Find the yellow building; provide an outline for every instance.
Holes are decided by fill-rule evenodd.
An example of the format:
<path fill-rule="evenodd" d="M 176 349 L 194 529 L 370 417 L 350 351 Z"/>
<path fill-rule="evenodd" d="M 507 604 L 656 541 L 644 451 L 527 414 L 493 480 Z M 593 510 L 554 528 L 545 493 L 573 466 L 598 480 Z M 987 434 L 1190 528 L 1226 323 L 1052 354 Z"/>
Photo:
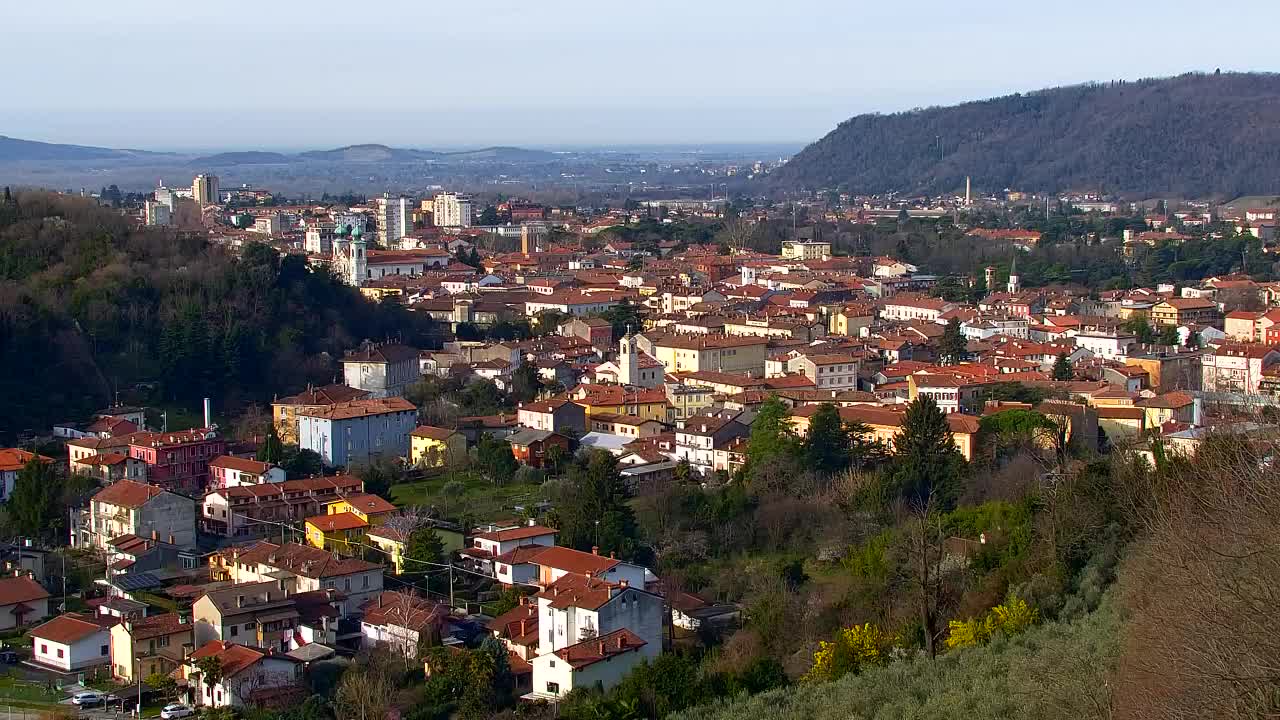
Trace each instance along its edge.
<path fill-rule="evenodd" d="M 419 426 L 410 435 L 411 444 L 410 455 L 411 464 L 421 467 L 441 467 L 458 461 L 465 457 L 467 450 L 466 438 L 455 430 L 430 426 Z"/>
<path fill-rule="evenodd" d="M 1152 306 L 1150 315 L 1152 323 L 1158 327 L 1172 326 L 1177 327 L 1190 323 L 1203 324 L 1212 324 L 1218 318 L 1218 309 L 1215 303 L 1208 300 L 1196 298 L 1172 298 Z"/>
<path fill-rule="evenodd" d="M 347 554 L 359 554 L 358 544 L 363 543 L 369 528 L 380 523 L 396 510 L 395 506 L 378 496 L 369 494 L 358 494 L 325 504 L 326 514 L 307 518 L 304 522 L 307 542 L 315 548 Z"/>
<path fill-rule="evenodd" d="M 655 333 L 652 338 L 647 338 L 652 348 L 651 355 L 671 373 L 709 370 L 727 373 L 741 373 L 756 377 L 764 376 L 768 342 L 767 338 L 752 336 L 704 335 L 662 335 Z"/>
<path fill-rule="evenodd" d="M 663 388 L 659 388 L 628 390 L 619 385 L 597 385 L 584 383 L 575 388 L 569 398 L 576 404 L 582 406 L 588 419 L 595 415 L 631 415 L 646 420 L 668 421 L 670 403 Z"/>

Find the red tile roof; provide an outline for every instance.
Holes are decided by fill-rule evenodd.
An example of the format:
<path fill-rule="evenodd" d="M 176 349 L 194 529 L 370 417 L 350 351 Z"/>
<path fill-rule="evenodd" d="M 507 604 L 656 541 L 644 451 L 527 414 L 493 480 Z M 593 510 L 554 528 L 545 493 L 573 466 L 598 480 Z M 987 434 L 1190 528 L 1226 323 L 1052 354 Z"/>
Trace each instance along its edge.
<path fill-rule="evenodd" d="M 18 471 L 34 457 L 38 457 L 34 453 L 15 448 L 5 448 L 0 450 L 0 471 Z M 52 457 L 39 456 L 41 462 L 48 463 L 52 462 Z"/>
<path fill-rule="evenodd" d="M 272 464 L 249 459 L 225 455 L 210 461 L 209 466 L 231 469 L 244 473 L 259 475 L 263 474 L 270 470 L 273 466 Z"/>
<path fill-rule="evenodd" d="M 322 532 L 326 533 L 367 527 L 368 523 L 357 515 L 350 512 L 332 514 L 307 517 L 304 523 L 315 527 Z"/>
<path fill-rule="evenodd" d="M 155 637 L 183 632 L 192 632 L 192 625 L 188 623 L 182 623 L 178 613 L 165 613 L 165 614 L 149 616 L 132 622 L 130 631 L 135 642 Z M 126 623 L 126 629 L 130 628 Z"/>
<path fill-rule="evenodd" d="M 398 412 L 416 412 L 417 408 L 411 403 L 403 398 L 397 397 L 356 400 L 317 408 L 300 412 L 303 416 L 335 420 L 356 418 Z"/>
<path fill-rule="evenodd" d="M 164 492 L 161 488 L 154 486 L 129 480 L 120 480 L 99 491 L 92 497 L 92 501 L 110 504 L 121 507 L 135 508 L 140 507 L 148 501 Z"/>
<path fill-rule="evenodd" d="M 539 537 L 556 534 L 558 531 L 552 528 L 538 525 L 523 526 L 507 529 L 481 533 L 473 537 L 496 542 L 505 542 Z"/>
<path fill-rule="evenodd" d="M 34 637 L 65 645 L 70 645 L 103 630 L 103 626 L 73 614 L 66 614 L 55 618 L 33 629 L 30 634 Z"/>
<path fill-rule="evenodd" d="M 637 635 L 624 627 L 620 629 L 555 651 L 556 655 L 568 663 L 576 670 L 621 654 L 638 650 L 647 643 Z"/>
<path fill-rule="evenodd" d="M 552 546 L 536 556 L 535 561 L 538 565 L 580 575 L 587 574 L 596 575 L 602 573 L 619 564 L 618 560 L 561 546 Z"/>

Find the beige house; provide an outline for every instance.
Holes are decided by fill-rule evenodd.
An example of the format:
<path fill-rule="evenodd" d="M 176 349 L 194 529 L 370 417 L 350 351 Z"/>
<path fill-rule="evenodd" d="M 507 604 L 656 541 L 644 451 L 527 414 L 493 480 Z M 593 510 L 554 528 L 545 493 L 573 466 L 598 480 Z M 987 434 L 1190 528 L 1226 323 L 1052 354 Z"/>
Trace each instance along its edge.
<path fill-rule="evenodd" d="M 295 603 L 281 580 L 238 584 L 208 592 L 193 603 L 192 612 L 196 645 L 203 646 L 214 640 L 286 652 L 299 618 Z"/>
<path fill-rule="evenodd" d="M 15 577 L 0 578 L 0 630 L 7 630 L 41 621 L 50 616 L 49 605 L 50 593 L 30 576 L 20 575 Z"/>
<path fill-rule="evenodd" d="M 764 375 L 768 342 L 766 338 L 749 336 L 705 335 L 661 335 L 655 332 L 651 338 L 648 334 L 639 336 L 640 347 L 664 366 L 668 373 L 709 370 L 727 373 L 741 373 L 757 377 Z"/>
<path fill-rule="evenodd" d="M 129 534 L 144 538 L 152 538 L 182 547 L 193 545 L 195 541 L 196 515 L 194 502 L 191 498 L 150 485 L 126 479 L 118 481 L 93 495 L 87 510 L 72 518 L 71 544 L 76 547 L 107 550 L 112 539 Z"/>
<path fill-rule="evenodd" d="M 118 680 L 132 684 L 139 675 L 143 679 L 154 674 L 166 674 L 173 671 L 193 648 L 193 629 L 188 619 L 175 612 L 136 619 L 127 619 L 111 628 L 110 635 L 112 675 Z"/>

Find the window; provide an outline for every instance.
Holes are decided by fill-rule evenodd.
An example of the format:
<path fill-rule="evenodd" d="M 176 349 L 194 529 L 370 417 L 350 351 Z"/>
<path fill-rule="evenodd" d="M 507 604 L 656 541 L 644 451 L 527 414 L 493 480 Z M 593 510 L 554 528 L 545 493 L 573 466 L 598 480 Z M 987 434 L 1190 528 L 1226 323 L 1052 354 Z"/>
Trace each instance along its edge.
<path fill-rule="evenodd" d="M 58 648 L 60 649 L 57 649 L 57 657 L 60 659 L 64 657 L 64 651 L 62 648 Z"/>
<path fill-rule="evenodd" d="M 558 683 L 548 682 L 546 686 L 547 688 L 547 692 L 553 694 L 559 694 L 559 687 Z"/>
<path fill-rule="evenodd" d="M 169 644 L 169 636 L 162 635 L 158 637 L 157 643 L 159 647 L 167 647 Z"/>
<path fill-rule="evenodd" d="M 41 654 L 47 655 L 48 653 L 48 648 L 47 644 L 42 643 L 40 647 L 41 648 L 40 650 Z"/>
<path fill-rule="evenodd" d="M 554 660 L 552 660 L 549 662 L 549 666 L 553 668 L 556 667 L 556 661 Z"/>
<path fill-rule="evenodd" d="M 362 579 L 362 587 L 366 590 L 369 586 L 369 576 L 365 575 Z"/>
<path fill-rule="evenodd" d="M 230 637 L 234 637 L 238 636 L 239 628 L 237 625 L 231 625 L 229 631 Z"/>
<path fill-rule="evenodd" d="M 109 645 L 101 645 L 100 648 L 100 655 L 106 657 L 109 653 Z"/>
<path fill-rule="evenodd" d="M 246 631 L 253 630 L 256 626 L 255 622 L 251 621 L 244 624 L 244 628 Z"/>

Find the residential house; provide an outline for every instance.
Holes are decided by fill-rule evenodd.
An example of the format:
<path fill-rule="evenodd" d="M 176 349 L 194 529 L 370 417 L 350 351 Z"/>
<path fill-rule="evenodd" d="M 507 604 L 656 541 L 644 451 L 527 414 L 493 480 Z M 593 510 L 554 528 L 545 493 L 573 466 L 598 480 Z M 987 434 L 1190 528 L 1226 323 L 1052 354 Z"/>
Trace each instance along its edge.
<path fill-rule="evenodd" d="M 142 461 L 124 454 L 113 452 L 106 452 L 89 456 L 73 462 L 70 468 L 72 473 L 84 475 L 94 479 L 101 485 L 109 485 L 123 479 L 146 482 L 147 465 Z"/>
<path fill-rule="evenodd" d="M 370 397 L 371 392 L 354 388 L 339 384 L 333 384 L 320 387 L 308 387 L 306 391 L 293 396 L 274 400 L 272 404 L 273 412 L 273 423 L 282 444 L 298 444 L 298 413 L 319 410 L 339 404 Z"/>
<path fill-rule="evenodd" d="M 75 547 L 106 550 L 111 540 L 122 535 L 162 538 L 174 545 L 185 547 L 195 544 L 196 518 L 195 504 L 191 498 L 150 485 L 128 480 L 121 480 L 93 494 L 86 510 L 72 516 L 71 543 Z"/>
<path fill-rule="evenodd" d="M 190 494 L 202 492 L 209 481 L 209 461 L 226 454 L 228 442 L 206 427 L 187 430 L 170 432 L 139 432 L 123 437 L 129 441 L 129 456 L 144 462 L 148 466 L 146 475 L 148 482 L 167 490 L 174 490 Z"/>
<path fill-rule="evenodd" d="M 1202 375 L 1200 388 L 1207 392 L 1258 394 L 1264 370 L 1280 361 L 1280 352 L 1273 346 L 1254 343 L 1227 343 L 1203 352 L 1200 357 Z"/>
<path fill-rule="evenodd" d="M 27 574 L 0 578 L 0 631 L 9 630 L 43 620 L 50 616 L 49 603 L 50 594 L 38 583 Z"/>
<path fill-rule="evenodd" d="M 727 465 L 718 466 L 716 462 L 715 450 L 722 447 L 735 438 L 746 436 L 749 432 L 749 428 L 731 417 L 703 415 L 687 418 L 678 425 L 675 435 L 675 452 L 677 461 L 687 461 L 693 469 L 704 475 L 708 475 L 718 470 L 728 470 Z"/>
<path fill-rule="evenodd" d="M 1146 428 L 1158 428 L 1168 422 L 1174 422 L 1198 425 L 1200 419 L 1196 400 L 1189 392 L 1175 391 L 1147 399 L 1140 400 L 1134 405 L 1144 410 Z"/>
<path fill-rule="evenodd" d="M 245 485 L 211 492 L 205 495 L 201 508 L 200 527 L 203 532 L 233 538 L 248 538 L 276 533 L 278 529 L 277 524 L 295 525 L 314 515 L 320 514 L 326 504 L 342 496 L 363 491 L 363 483 L 358 477 L 350 475 L 333 476 L 301 479 L 261 485 Z"/>
<path fill-rule="evenodd" d="M 396 574 L 403 574 L 409 536 L 402 530 L 382 524 L 372 526 L 365 531 L 365 541 L 383 551 L 389 559 Z M 465 542 L 464 535 L 456 525 L 442 521 L 428 521 L 441 541 L 443 550 L 449 556 L 463 549 Z M 416 569 L 422 569 L 419 565 Z"/>
<path fill-rule="evenodd" d="M 557 530 L 534 524 L 524 526 L 516 526 L 501 528 L 496 528 L 477 534 L 471 538 L 470 546 L 462 549 L 459 554 L 475 569 L 485 574 L 494 575 L 510 584 L 510 568 L 505 568 L 498 574 L 494 565 L 494 559 L 522 547 L 547 547 L 555 545 Z"/>
<path fill-rule="evenodd" d="M 456 430 L 423 425 L 414 429 L 410 436 L 410 463 L 418 467 L 441 467 L 465 459 L 467 450 L 466 437 Z"/>
<path fill-rule="evenodd" d="M 421 376 L 419 368 L 419 351 L 406 345 L 392 343 L 384 344 L 367 343 L 357 350 L 347 352 L 342 361 L 346 385 L 357 390 L 367 391 L 372 398 L 383 398 L 403 395 L 408 386 L 418 381 Z"/>
<path fill-rule="evenodd" d="M 867 427 L 871 439 L 882 443 L 891 450 L 896 439 L 901 430 L 905 409 L 862 405 L 838 407 L 838 414 L 846 424 L 861 423 Z M 979 429 L 979 421 L 977 417 L 956 412 L 945 415 L 956 447 L 966 460 L 972 460 Z M 794 430 L 801 435 L 808 433 L 809 420 L 820 405 L 811 404 L 794 408 L 791 412 L 790 421 Z"/>
<path fill-rule="evenodd" d="M 1209 300 L 1194 298 L 1170 298 L 1152 306 L 1150 313 L 1151 322 L 1158 327 L 1171 326 L 1176 327 L 1190 323 L 1205 325 L 1214 324 L 1219 315 L 1217 304 Z"/>
<path fill-rule="evenodd" d="M 383 566 L 360 559 L 333 554 L 310 546 L 292 543 L 281 545 L 260 541 L 249 549 L 234 549 L 228 562 L 228 578 L 237 583 L 277 580 L 284 582 L 287 590 L 293 594 L 326 590 L 334 590 L 344 595 L 344 610 L 350 613 L 383 589 Z"/>
<path fill-rule="evenodd" d="M 1138 438 L 1146 431 L 1147 427 L 1145 422 L 1146 412 L 1144 408 L 1136 407 L 1114 407 L 1097 407 L 1096 412 L 1099 426 L 1103 431 L 1111 444 L 1115 445 Z"/>
<path fill-rule="evenodd" d="M 583 407 L 588 418 L 597 414 L 629 415 L 666 422 L 670 408 L 666 393 L 662 388 L 644 388 L 630 389 L 615 385 L 594 385 L 582 384 L 570 392 L 569 397 L 577 404 Z"/>
<path fill-rule="evenodd" d="M 613 344 L 612 325 L 607 321 L 600 318 L 586 317 L 575 317 L 558 325 L 558 331 L 560 335 L 570 337 L 578 337 L 588 341 L 592 346 L 601 351 L 611 348 Z"/>
<path fill-rule="evenodd" d="M 280 483 L 286 480 L 285 470 L 271 463 L 225 455 L 215 459 L 209 464 L 210 474 L 210 489 L 230 488 L 245 485 L 257 485 L 267 483 Z"/>
<path fill-rule="evenodd" d="M 768 338 L 750 336 L 662 334 L 655 332 L 636 336 L 638 347 L 664 365 L 667 372 L 710 370 L 729 373 L 740 373 L 758 377 L 764 374 L 768 343 Z"/>
<path fill-rule="evenodd" d="M 308 517 L 304 522 L 307 542 L 314 547 L 335 552 L 358 555 L 364 554 L 359 545 L 363 543 L 368 527 L 379 524 L 396 510 L 395 506 L 382 498 L 371 494 L 359 494 L 342 497 L 327 504 L 323 515 Z"/>
<path fill-rule="evenodd" d="M 398 591 L 383 591 L 363 604 L 361 618 L 362 646 L 367 649 L 383 646 L 409 658 L 415 658 L 421 643 L 436 644 L 440 642 L 444 625 L 449 614 L 446 607 L 410 592 Z"/>
<path fill-rule="evenodd" d="M 792 359 L 787 363 L 787 369 L 791 372 L 798 372 L 801 376 L 811 379 L 815 386 L 821 389 L 858 389 L 859 358 L 847 353 L 806 353 Z"/>
<path fill-rule="evenodd" d="M 683 419 L 708 412 L 712 406 L 715 393 L 712 388 L 698 385 L 681 383 L 668 383 L 664 387 L 670 410 L 667 422 L 677 422 Z"/>
<path fill-rule="evenodd" d="M 614 415 L 602 413 L 590 416 L 590 432 L 605 433 L 624 437 L 630 440 L 652 437 L 663 433 L 666 427 L 663 423 L 650 419 L 627 415 Z"/>
<path fill-rule="evenodd" d="M 909 400 L 913 401 L 922 394 L 933 399 L 941 411 L 948 414 L 957 412 L 976 413 L 982 409 L 982 393 L 984 381 L 968 379 L 955 374 L 918 372 L 908 376 Z"/>
<path fill-rule="evenodd" d="M 186 660 L 181 667 L 182 678 L 186 681 L 186 699 L 193 707 L 224 708 L 256 707 L 283 708 L 297 705 L 306 695 L 303 679 L 303 663 L 286 654 L 260 650 L 235 643 L 212 640 L 197 648 Z M 204 658 L 216 658 L 220 672 L 216 682 L 210 682 L 199 667 Z"/>
<path fill-rule="evenodd" d="M 50 667 L 61 672 L 73 672 L 99 665 L 110 665 L 110 628 L 96 622 L 94 617 L 69 613 L 55 618 L 31 630 L 32 660 L 36 663 Z"/>
<path fill-rule="evenodd" d="M 554 432 L 575 431 L 580 434 L 587 432 L 585 408 L 567 399 L 551 399 L 519 405 L 517 413 L 518 421 L 523 426 L 537 430 Z"/>
<path fill-rule="evenodd" d="M 0 453 L 0 501 L 6 501 L 12 494 L 17 476 L 24 466 L 37 457 L 40 463 L 49 464 L 53 462 L 52 458 L 15 448 L 1 448 Z"/>
<path fill-rule="evenodd" d="M 526 429 L 515 432 L 505 439 L 511 446 L 513 455 L 518 462 L 537 468 L 543 467 L 552 448 L 559 448 L 562 457 L 568 458 L 571 454 L 572 442 L 570 438 L 557 432 L 547 430 Z"/>
<path fill-rule="evenodd" d="M 269 580 L 260 582 L 240 583 L 208 591 L 191 605 L 196 645 L 201 646 L 213 640 L 218 640 L 287 652 L 299 614 L 283 580 Z"/>
<path fill-rule="evenodd" d="M 113 677 L 122 682 L 131 683 L 157 674 L 164 675 L 171 672 L 180 665 L 193 648 L 193 629 L 186 615 L 174 612 L 138 618 L 127 618 L 110 629 L 110 656 Z"/>
<path fill-rule="evenodd" d="M 365 462 L 376 457 L 407 457 L 410 450 L 410 434 L 417 425 L 417 407 L 400 397 L 385 397 L 376 399 L 356 400 L 298 414 L 300 448 L 311 450 L 319 454 L 323 463 L 331 467 L 343 467 Z"/>

